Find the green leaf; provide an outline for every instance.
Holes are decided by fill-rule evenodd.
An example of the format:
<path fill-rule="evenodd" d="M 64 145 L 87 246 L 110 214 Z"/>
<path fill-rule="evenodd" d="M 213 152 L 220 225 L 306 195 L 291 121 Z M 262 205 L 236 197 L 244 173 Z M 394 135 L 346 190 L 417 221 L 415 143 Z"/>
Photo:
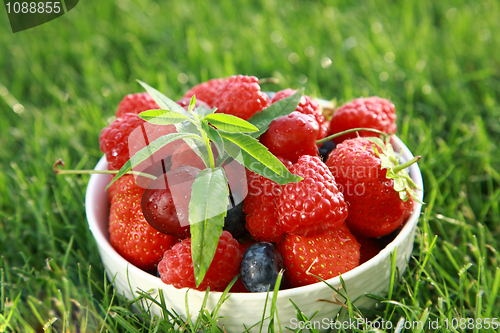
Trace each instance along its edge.
<path fill-rule="evenodd" d="M 187 111 L 182 107 L 174 101 L 170 99 L 154 88 L 150 86 L 144 82 L 137 80 L 144 88 L 148 92 L 155 102 L 159 105 L 161 109 L 168 110 L 179 113 L 183 115 L 188 118 L 192 119 L 192 114 Z"/>
<path fill-rule="evenodd" d="M 141 112 L 138 116 L 142 119 L 152 124 L 159 125 L 165 125 L 176 124 L 189 119 L 189 118 L 180 113 L 168 110 L 158 109 L 150 110 Z"/>
<path fill-rule="evenodd" d="M 199 106 L 194 109 L 195 113 L 202 116 L 206 116 L 216 112 L 217 108 L 208 108 L 203 106 Z"/>
<path fill-rule="evenodd" d="M 241 132 L 255 132 L 259 130 L 259 129 L 250 123 L 238 117 L 232 115 L 220 113 L 212 113 L 214 114 L 207 115 L 204 119 L 208 120 L 208 122 L 216 127 L 221 130 L 234 133 Z"/>
<path fill-rule="evenodd" d="M 113 179 L 107 186 L 106 189 L 107 189 L 117 180 L 127 172 L 141 163 L 147 159 L 157 151 L 169 143 L 181 139 L 189 138 L 201 140 L 203 139 L 197 135 L 190 133 L 172 133 L 167 135 L 160 137 L 152 142 L 147 146 L 140 150 L 125 163 Z"/>
<path fill-rule="evenodd" d="M 275 119 L 281 116 L 287 115 L 294 111 L 297 107 L 299 103 L 304 89 L 300 89 L 292 95 L 271 104 L 271 105 L 260 112 L 258 112 L 247 121 L 256 126 L 259 130 L 251 134 L 254 137 L 258 137 L 264 133 L 268 128 L 271 122 Z"/>
<path fill-rule="evenodd" d="M 204 143 L 200 145 L 197 141 L 191 138 L 187 137 L 183 139 L 188 145 L 204 162 L 206 166 L 210 166 L 210 159 L 209 154 Z M 183 122 L 174 125 L 178 133 L 196 134 L 199 139 L 202 135 L 198 129 L 193 123 L 189 122 Z"/>
<path fill-rule="evenodd" d="M 191 198 L 189 204 L 189 216 L 191 235 L 191 249 L 195 278 L 197 287 L 202 282 L 215 254 L 217 246 L 224 224 L 224 218 L 227 213 L 227 208 L 229 204 L 229 192 L 227 180 L 223 169 L 219 167 L 212 169 L 208 168 L 203 170 L 198 173 L 192 186 Z"/>
<path fill-rule="evenodd" d="M 218 131 L 207 123 L 205 120 L 202 120 L 202 126 L 211 142 L 213 142 L 217 150 L 219 155 L 219 159 L 223 158 L 225 154 L 224 142 Z"/>
<path fill-rule="evenodd" d="M 196 104 L 196 99 L 194 94 L 191 98 L 190 103 L 188 107 L 188 112 L 190 112 L 194 109 Z"/>
<path fill-rule="evenodd" d="M 281 185 L 301 181 L 303 178 L 289 172 L 287 168 L 264 146 L 256 139 L 248 135 L 241 133 L 230 133 L 222 131 L 218 131 L 223 138 L 237 145 L 241 150 L 245 167 Z M 226 145 L 226 151 L 235 159 L 239 153 L 235 147 L 227 147 L 232 145 Z"/>

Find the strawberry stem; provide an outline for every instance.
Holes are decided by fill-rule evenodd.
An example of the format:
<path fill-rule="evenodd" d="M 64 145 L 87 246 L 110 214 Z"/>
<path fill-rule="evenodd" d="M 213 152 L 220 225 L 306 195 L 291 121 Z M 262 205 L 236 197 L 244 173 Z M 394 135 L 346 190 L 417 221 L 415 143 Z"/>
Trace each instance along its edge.
<path fill-rule="evenodd" d="M 405 169 L 415 163 L 419 160 L 420 160 L 421 156 L 417 156 L 412 159 L 404 163 L 393 168 L 393 172 L 396 173 L 397 173 L 402 170 Z"/>
<path fill-rule="evenodd" d="M 388 134 L 379 130 L 370 128 L 354 128 L 352 129 L 346 130 L 326 137 L 322 139 L 316 141 L 316 144 L 321 144 L 325 142 L 333 139 L 342 135 L 354 132 L 363 131 L 367 131 L 375 133 L 384 136 L 390 135 Z"/>
<path fill-rule="evenodd" d="M 64 163 L 62 159 L 59 159 L 59 160 L 55 162 L 53 166 L 53 170 L 56 175 L 71 174 L 85 174 L 89 175 L 94 174 L 116 174 L 121 170 L 65 170 L 57 169 L 57 166 L 64 166 Z M 134 175 L 141 176 L 154 180 L 158 177 L 143 172 L 135 171 L 129 171 L 124 174 L 130 174 Z"/>

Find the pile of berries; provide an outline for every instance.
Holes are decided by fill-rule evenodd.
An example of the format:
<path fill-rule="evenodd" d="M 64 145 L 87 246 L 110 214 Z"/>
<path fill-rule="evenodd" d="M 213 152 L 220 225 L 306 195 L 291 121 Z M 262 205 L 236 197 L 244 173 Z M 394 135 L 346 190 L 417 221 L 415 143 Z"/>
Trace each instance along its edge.
<path fill-rule="evenodd" d="M 195 152 L 181 140 L 168 144 L 135 169 L 156 176 L 155 180 L 125 174 L 109 188 L 110 210 L 109 227 L 111 244 L 126 260 L 140 268 L 158 275 L 162 281 L 177 288 L 187 287 L 202 290 L 224 290 L 237 275 L 241 274 L 231 291 L 238 292 L 259 292 L 273 289 L 280 270 L 284 270 L 283 288 L 299 287 L 343 274 L 375 256 L 386 238 L 401 228 L 413 211 L 412 189 L 394 189 L 399 172 L 405 172 L 390 155 L 389 142 L 377 141 L 373 132 L 364 131 L 348 134 L 317 144 L 321 138 L 353 128 L 372 128 L 392 135 L 396 130 L 395 106 L 387 100 L 377 97 L 359 98 L 338 108 L 330 121 L 326 119 L 318 102 L 308 96 L 302 96 L 296 110 L 271 122 L 268 129 L 258 140 L 285 165 L 290 172 L 303 178 L 300 182 L 280 185 L 250 170 L 246 170 L 247 193 L 243 201 L 232 200 L 213 260 L 201 284 L 196 287 L 191 251 L 191 238 L 188 211 L 191 186 L 196 176 L 205 165 Z M 106 156 L 109 170 L 119 170 L 133 154 L 161 136 L 177 132 L 173 125 L 154 125 L 139 118 L 139 112 L 160 108 L 147 92 L 124 96 L 116 112 L 116 120 L 102 130 L 99 141 L 101 150 Z M 257 77 L 239 75 L 209 80 L 190 89 L 177 103 L 187 109 L 191 97 L 195 95 L 197 104 L 247 120 L 276 102 L 296 92 L 292 88 L 277 92 L 272 99 L 262 91 Z M 395 163 L 395 170 L 387 168 L 387 159 Z M 242 195 L 231 189 L 231 198 Z M 177 193 L 186 193 L 181 199 L 175 197 Z"/>

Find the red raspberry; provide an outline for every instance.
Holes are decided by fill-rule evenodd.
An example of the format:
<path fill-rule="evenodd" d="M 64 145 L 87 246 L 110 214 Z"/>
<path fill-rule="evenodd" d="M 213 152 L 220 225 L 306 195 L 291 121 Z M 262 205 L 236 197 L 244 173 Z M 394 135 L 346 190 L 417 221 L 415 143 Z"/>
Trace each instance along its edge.
<path fill-rule="evenodd" d="M 184 108 L 184 109 L 188 110 L 188 108 L 190 104 L 191 98 L 189 98 L 183 97 L 182 99 L 176 102 L 178 104 Z M 195 104 L 195 108 L 196 108 L 201 106 L 209 109 L 211 108 L 207 103 L 200 99 L 196 98 Z"/>
<path fill-rule="evenodd" d="M 173 246 L 170 250 L 166 251 L 163 258 L 158 265 L 158 271 L 163 282 L 167 284 L 171 284 L 177 288 L 191 288 L 203 291 L 210 287 L 210 290 L 223 291 L 228 284 L 239 272 L 239 267 L 243 254 L 240 248 L 238 241 L 233 238 L 229 232 L 223 231 L 218 243 L 215 255 L 203 281 L 198 288 L 196 287 L 191 252 L 191 238 L 187 238 Z"/>
<path fill-rule="evenodd" d="M 114 249 L 128 261 L 139 268 L 146 270 L 154 270 L 157 264 L 161 259 L 165 251 L 170 249 L 177 239 L 159 232 L 150 226 L 146 221 L 142 212 L 141 205 L 141 201 L 144 189 L 136 185 L 133 175 L 124 175 L 110 186 L 108 195 L 111 203 L 109 222 L 110 242 Z"/>
<path fill-rule="evenodd" d="M 283 231 L 289 234 L 297 234 L 308 236 L 321 233 L 325 231 L 334 229 L 343 223 L 347 216 L 347 207 L 342 194 L 338 189 L 335 180 L 327 166 L 321 161 L 319 157 L 315 157 L 304 155 L 293 166 L 290 171 L 294 174 L 299 175 L 305 179 L 297 183 L 291 183 L 284 186 L 277 203 L 277 216 Z"/>
<path fill-rule="evenodd" d="M 246 214 L 246 228 L 255 240 L 269 242 L 276 242 L 281 239 L 283 234 L 277 218 L 275 214 L 276 210 L 276 203 L 281 192 L 282 186 L 273 181 L 251 171 L 247 171 L 248 193 L 244 201 L 243 210 Z M 287 168 L 291 168 L 292 164 L 288 161 L 281 158 L 280 159 Z"/>
<path fill-rule="evenodd" d="M 219 107 L 217 112 L 229 114 L 239 117 L 246 120 L 253 116 L 256 113 L 270 105 L 269 97 L 265 93 L 261 92 L 258 77 L 238 75 L 228 78 L 225 85 L 219 92 L 220 96 L 215 101 L 216 107 Z"/>
<path fill-rule="evenodd" d="M 161 136 L 176 132 L 174 125 L 162 126 L 164 125 L 152 125 L 139 118 L 137 114 L 131 113 L 126 113 L 122 117 L 115 120 L 107 127 L 102 130 L 99 140 L 101 150 L 106 156 L 109 170 L 119 170 L 125 163 L 132 156 L 147 145 Z M 173 142 L 164 147 L 151 158 L 144 162 L 141 166 L 133 170 L 140 171 L 160 160 L 171 155 L 181 142 Z"/>
<path fill-rule="evenodd" d="M 385 133 L 395 133 L 397 128 L 396 123 L 395 105 L 386 99 L 374 96 L 367 98 L 359 98 L 345 104 L 335 111 L 330 123 L 329 133 L 333 134 L 354 128 L 370 128 L 377 129 Z M 335 143 L 339 143 L 349 138 L 354 138 L 358 136 L 356 133 L 351 133 L 340 136 L 334 139 Z M 359 136 L 365 137 L 378 135 L 372 132 L 364 131 L 360 131 Z"/>
<path fill-rule="evenodd" d="M 298 287 L 318 282 L 320 281 L 315 277 L 306 273 L 308 272 L 320 277 L 325 280 L 329 279 L 344 273 L 358 266 L 360 257 L 360 245 L 344 224 L 334 229 L 315 236 L 309 237 L 297 235 L 287 235 L 278 245 L 279 250 L 283 257 L 287 282 L 294 287 Z"/>
<path fill-rule="evenodd" d="M 408 195 L 409 199 L 405 202 L 400 198 L 400 194 L 394 188 L 394 179 L 387 178 L 387 169 L 381 169 L 381 160 L 374 150 L 374 143 L 364 138 L 358 138 L 345 140 L 332 151 L 326 163 L 332 172 L 344 195 L 345 200 L 349 205 L 349 214 L 346 220 L 347 225 L 354 233 L 369 237 L 380 237 L 389 234 L 401 226 L 411 213 L 413 206 L 413 199 Z M 377 149 L 381 155 L 381 150 Z"/>
<path fill-rule="evenodd" d="M 295 163 L 301 155 L 306 155 L 319 156 L 318 148 L 315 142 L 319 132 L 319 127 L 313 116 L 294 111 L 288 115 L 282 116 L 277 118 L 272 121 L 267 131 L 259 139 L 262 144 L 268 148 L 270 152 L 277 156 L 282 156 Z"/>
<path fill-rule="evenodd" d="M 326 136 L 327 132 L 328 132 L 326 127 L 322 126 L 325 122 L 325 119 L 322 113 L 321 107 L 318 102 L 312 99 L 308 95 L 303 95 L 295 111 L 313 116 L 317 122 L 320 127 L 320 130 L 316 139 L 318 140 Z M 288 89 L 282 90 L 276 93 L 272 100 L 272 103 L 294 94 L 297 91 L 289 88 Z"/>
<path fill-rule="evenodd" d="M 190 99 L 194 94 L 197 100 L 201 100 L 208 104 L 211 107 L 215 107 L 217 101 L 219 97 L 219 91 L 225 86 L 227 82 L 227 78 L 215 78 L 217 79 L 212 79 L 206 82 L 201 83 L 193 87 L 188 91 L 184 94 L 183 98 Z"/>
<path fill-rule="evenodd" d="M 144 111 L 148 110 L 157 109 L 161 109 L 158 105 L 153 99 L 147 92 L 142 92 L 144 93 L 140 93 L 130 94 L 126 95 L 119 104 L 118 108 L 116 112 L 116 117 L 119 118 L 123 117 L 127 113 L 131 113 L 138 114 Z"/>

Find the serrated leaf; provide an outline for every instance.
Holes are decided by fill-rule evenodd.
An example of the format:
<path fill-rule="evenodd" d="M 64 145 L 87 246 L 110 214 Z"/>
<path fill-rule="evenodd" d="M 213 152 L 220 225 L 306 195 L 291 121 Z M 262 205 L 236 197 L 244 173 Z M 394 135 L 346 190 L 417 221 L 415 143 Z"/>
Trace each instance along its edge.
<path fill-rule="evenodd" d="M 245 167 L 281 185 L 300 181 L 302 178 L 289 172 L 287 168 L 264 146 L 256 139 L 248 135 L 241 133 L 230 133 L 219 130 L 219 134 L 225 139 L 237 145 L 241 150 Z M 236 159 L 238 152 L 233 149 L 229 149 L 225 148 L 232 157 Z"/>
<path fill-rule="evenodd" d="M 192 114 L 187 111 L 182 107 L 174 101 L 169 98 L 154 88 L 150 86 L 144 82 L 137 80 L 150 95 L 153 99 L 160 107 L 161 109 L 174 111 L 192 119 L 193 118 Z"/>
<path fill-rule="evenodd" d="M 212 262 L 222 230 L 229 203 L 229 190 L 227 180 L 223 169 L 219 167 L 212 169 L 208 168 L 203 170 L 198 173 L 192 186 L 191 198 L 189 204 L 189 216 L 191 235 L 191 251 L 194 269 L 195 278 L 197 287 L 202 282 Z"/>
<path fill-rule="evenodd" d="M 287 115 L 294 111 L 297 107 L 299 103 L 302 96 L 303 91 L 304 90 L 300 89 L 292 95 L 273 103 L 268 107 L 252 116 L 248 121 L 259 129 L 257 132 L 253 132 L 251 135 L 256 138 L 263 134 L 268 128 L 271 122 L 275 119 L 281 116 Z"/>
<path fill-rule="evenodd" d="M 408 194 L 416 201 L 423 204 L 415 190 L 420 190 L 411 178 L 406 170 L 402 169 L 396 172 L 395 169 L 400 165 L 399 161 L 396 157 L 393 147 L 390 142 L 390 137 L 388 136 L 385 142 L 379 138 L 375 137 L 366 137 L 366 139 L 374 143 L 373 148 L 376 155 L 380 160 L 380 168 L 386 170 L 386 179 L 394 179 L 393 187 L 399 194 L 400 199 L 406 202 L 409 198 Z"/>
<path fill-rule="evenodd" d="M 213 142 L 218 152 L 219 156 L 219 158 L 223 158 L 225 154 L 224 142 L 218 131 L 203 120 L 202 121 L 202 126 L 211 142 Z"/>
<path fill-rule="evenodd" d="M 189 118 L 180 113 L 169 110 L 156 109 L 154 110 L 150 110 L 141 112 L 138 116 L 142 119 L 152 124 L 159 125 L 168 125 L 175 124 L 179 123 L 183 121 L 189 120 Z"/>
<path fill-rule="evenodd" d="M 238 117 L 232 115 L 220 113 L 214 113 L 206 116 L 205 118 L 209 123 L 213 125 L 219 129 L 224 131 L 233 133 L 244 132 L 255 132 L 260 130 L 252 124 Z"/>
<path fill-rule="evenodd" d="M 194 134 L 188 133 L 170 133 L 170 134 L 160 137 L 152 142 L 147 146 L 140 150 L 125 163 L 113 179 L 107 186 L 106 189 L 107 189 L 117 180 L 127 172 L 141 163 L 147 159 L 152 155 L 163 147 L 171 142 L 181 139 L 186 138 L 202 140 L 202 138 Z"/>

